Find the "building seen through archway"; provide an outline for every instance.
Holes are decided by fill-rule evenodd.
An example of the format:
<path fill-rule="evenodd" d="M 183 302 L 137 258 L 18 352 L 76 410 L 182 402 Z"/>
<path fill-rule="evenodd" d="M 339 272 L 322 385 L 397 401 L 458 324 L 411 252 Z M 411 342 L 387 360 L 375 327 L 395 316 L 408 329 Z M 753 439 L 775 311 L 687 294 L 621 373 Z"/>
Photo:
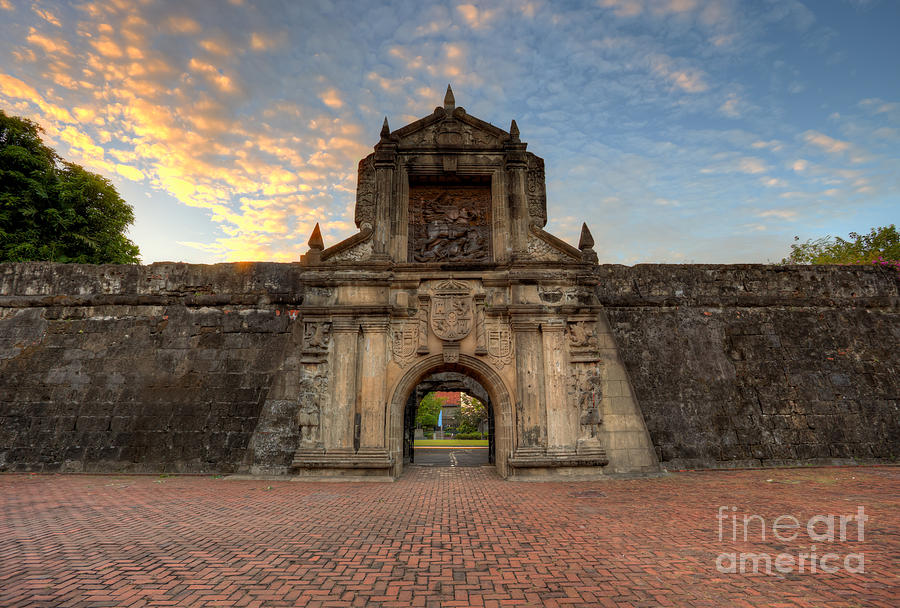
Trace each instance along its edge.
<path fill-rule="evenodd" d="M 403 465 L 414 464 L 444 466 L 480 466 L 494 463 L 493 418 L 494 413 L 488 393 L 476 380 L 459 372 L 436 372 L 422 380 L 411 393 L 404 410 L 403 451 Z M 456 441 L 460 423 L 459 402 L 469 396 L 484 406 L 485 418 L 475 429 L 487 445 L 466 445 L 461 441 Z M 418 407 L 428 395 L 438 399 L 450 400 L 450 407 L 442 407 L 443 419 L 436 436 L 441 438 L 423 445 L 428 437 L 417 422 Z"/>

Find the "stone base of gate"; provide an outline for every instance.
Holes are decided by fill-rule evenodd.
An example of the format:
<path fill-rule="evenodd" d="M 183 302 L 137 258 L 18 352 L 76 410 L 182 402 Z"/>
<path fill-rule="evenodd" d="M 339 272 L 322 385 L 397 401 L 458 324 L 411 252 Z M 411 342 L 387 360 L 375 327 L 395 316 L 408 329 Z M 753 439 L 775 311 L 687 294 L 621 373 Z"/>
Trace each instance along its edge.
<path fill-rule="evenodd" d="M 392 471 L 394 460 L 388 453 L 381 451 L 370 451 L 366 452 L 328 453 L 298 453 L 292 462 L 291 473 L 294 477 L 311 478 L 338 478 L 376 480 L 393 480 Z"/>
<path fill-rule="evenodd" d="M 603 469 L 609 462 L 605 452 L 599 448 L 588 451 L 566 452 L 551 449 L 546 451 L 539 448 L 520 448 L 513 453 L 507 461 L 510 473 L 509 480 L 531 480 L 535 481 L 552 480 L 583 479 L 597 479 L 605 477 Z"/>

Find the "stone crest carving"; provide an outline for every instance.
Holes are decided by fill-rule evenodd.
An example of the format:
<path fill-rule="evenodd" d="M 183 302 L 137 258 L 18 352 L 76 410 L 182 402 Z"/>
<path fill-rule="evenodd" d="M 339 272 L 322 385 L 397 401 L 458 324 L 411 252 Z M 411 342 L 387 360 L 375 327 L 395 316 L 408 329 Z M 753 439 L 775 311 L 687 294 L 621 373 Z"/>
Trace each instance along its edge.
<path fill-rule="evenodd" d="M 512 354 L 512 332 L 506 323 L 499 323 L 488 324 L 486 333 L 487 335 L 487 351 L 491 361 L 495 367 L 502 368 L 511 362 Z"/>
<path fill-rule="evenodd" d="M 405 368 L 416 356 L 416 351 L 419 345 L 419 323 L 415 321 L 393 323 L 391 329 L 392 355 L 393 359 L 401 368 Z"/>
<path fill-rule="evenodd" d="M 357 198 L 355 212 L 355 223 L 358 228 L 362 229 L 367 228 L 371 229 L 374 225 L 375 203 L 376 174 L 374 164 L 374 155 L 370 154 L 359 162 L 358 169 L 358 175 Z"/>
<path fill-rule="evenodd" d="M 410 206 L 409 249 L 409 259 L 421 262 L 470 261 L 487 261 L 490 257 L 491 234 L 490 229 L 490 187 L 465 187 L 414 186 L 410 188 L 409 197 Z"/>
<path fill-rule="evenodd" d="M 472 330 L 474 323 L 473 301 L 469 287 L 465 284 L 454 280 L 450 280 L 439 284 L 432 295 L 430 321 L 431 329 L 440 339 L 448 341 L 459 341 L 466 337 Z"/>

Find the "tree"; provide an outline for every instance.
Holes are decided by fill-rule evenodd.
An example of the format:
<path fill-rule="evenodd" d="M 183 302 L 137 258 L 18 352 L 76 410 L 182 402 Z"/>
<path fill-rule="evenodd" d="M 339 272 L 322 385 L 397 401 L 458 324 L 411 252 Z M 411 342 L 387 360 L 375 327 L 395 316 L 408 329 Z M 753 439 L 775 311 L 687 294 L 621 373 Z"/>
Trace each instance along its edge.
<path fill-rule="evenodd" d="M 439 415 L 445 403 L 444 399 L 438 397 L 432 392 L 425 395 L 419 404 L 416 415 L 416 426 L 432 428 L 437 426 Z"/>
<path fill-rule="evenodd" d="M 460 410 L 458 415 L 459 427 L 459 431 L 464 433 L 477 431 L 479 426 L 487 417 L 487 410 L 482 402 L 475 398 L 467 394 L 462 394 L 460 401 Z"/>
<path fill-rule="evenodd" d="M 139 248 L 123 234 L 134 221 L 134 210 L 120 196 L 110 181 L 75 164 L 63 161 L 54 150 L 45 145 L 40 138 L 41 127 L 30 120 L 7 115 L 0 109 L 0 262 L 39 260 L 79 263 L 139 263 Z"/>
<path fill-rule="evenodd" d="M 850 240 L 828 236 L 791 245 L 791 254 L 782 260 L 783 264 L 874 264 L 894 266 L 900 264 L 900 236 L 894 224 L 877 228 L 872 228 L 868 234 L 849 233 Z M 795 237 L 795 241 L 799 241 L 799 237 Z"/>

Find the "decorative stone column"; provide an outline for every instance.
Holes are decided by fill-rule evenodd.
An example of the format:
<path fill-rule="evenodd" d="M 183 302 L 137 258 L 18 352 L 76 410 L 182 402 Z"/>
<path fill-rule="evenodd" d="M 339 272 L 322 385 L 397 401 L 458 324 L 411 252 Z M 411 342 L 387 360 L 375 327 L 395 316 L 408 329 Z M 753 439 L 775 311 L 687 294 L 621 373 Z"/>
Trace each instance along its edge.
<path fill-rule="evenodd" d="M 544 381 L 547 427 L 547 455 L 565 455 L 574 453 L 578 422 L 575 418 L 574 411 L 567 403 L 567 378 L 565 324 L 564 319 L 553 319 L 540 323 L 544 357 Z"/>
<path fill-rule="evenodd" d="M 323 419 L 322 437 L 326 453 L 331 454 L 352 454 L 355 406 L 357 394 L 357 346 L 359 325 L 357 321 L 351 318 L 335 318 L 332 325 L 333 349 L 331 356 L 331 380 L 333 387 L 332 393 L 331 410 Z"/>
<path fill-rule="evenodd" d="M 544 371 L 542 360 L 542 347 L 538 321 L 530 319 L 513 318 L 511 324 L 515 337 L 515 349 L 517 390 L 518 446 L 515 454 L 537 454 L 545 452 L 546 409 L 544 403 L 544 389 L 542 379 Z"/>
<path fill-rule="evenodd" d="M 391 211 L 395 194 L 394 181 L 397 165 L 397 143 L 391 139 L 386 118 L 381 133 L 381 140 L 375 147 L 374 165 L 375 169 L 375 216 L 373 242 L 373 259 L 387 259 L 391 236 Z"/>
<path fill-rule="evenodd" d="M 504 156 L 506 175 L 506 184 L 511 218 L 511 248 L 515 254 L 521 255 L 527 247 L 529 216 L 526 192 L 527 168 L 527 157 L 525 151 L 527 144 L 520 142 L 518 127 L 513 119 L 510 129 L 511 138 L 504 145 Z"/>
<path fill-rule="evenodd" d="M 359 455 L 386 455 L 385 438 L 386 381 L 385 370 L 387 366 L 389 341 L 388 337 L 389 319 L 371 319 L 361 321 L 363 350 L 360 354 L 361 359 L 360 396 L 360 406 L 361 426 Z"/>

